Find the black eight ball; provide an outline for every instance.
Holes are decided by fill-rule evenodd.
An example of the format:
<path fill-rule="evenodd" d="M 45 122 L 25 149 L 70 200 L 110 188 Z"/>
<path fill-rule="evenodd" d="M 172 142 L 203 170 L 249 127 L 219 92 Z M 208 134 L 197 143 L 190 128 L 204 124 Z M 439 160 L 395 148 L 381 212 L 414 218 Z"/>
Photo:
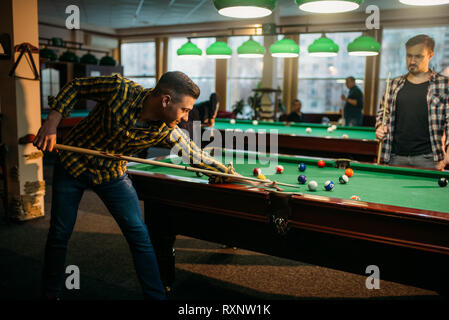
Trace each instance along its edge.
<path fill-rule="evenodd" d="M 441 188 L 442 187 L 446 187 L 448 184 L 448 180 L 446 178 L 442 177 L 438 180 L 438 183 Z"/>

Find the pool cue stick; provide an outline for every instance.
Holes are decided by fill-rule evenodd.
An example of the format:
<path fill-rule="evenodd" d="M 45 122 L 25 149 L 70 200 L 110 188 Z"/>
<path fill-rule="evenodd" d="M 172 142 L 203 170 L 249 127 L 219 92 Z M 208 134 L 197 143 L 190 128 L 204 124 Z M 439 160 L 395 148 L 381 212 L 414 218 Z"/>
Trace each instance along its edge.
<path fill-rule="evenodd" d="M 382 121 L 381 127 L 383 131 L 383 129 L 385 124 L 385 117 L 388 100 L 389 91 L 390 83 L 390 77 L 391 73 L 390 71 L 388 75 L 387 82 L 386 91 L 384 99 L 384 107 Z M 378 150 L 377 160 L 377 164 L 380 164 L 380 159 L 382 147 L 382 141 L 383 140 L 379 141 Z"/>
<path fill-rule="evenodd" d="M 55 144 L 54 148 L 62 150 L 86 154 L 119 160 L 123 160 L 159 166 L 188 171 L 205 173 L 206 174 L 215 175 L 238 180 L 252 181 L 259 182 L 264 184 L 281 185 L 291 187 L 299 188 L 300 186 L 283 183 L 275 181 L 258 179 L 249 177 L 242 176 L 238 176 L 231 174 L 224 173 L 212 171 L 205 169 L 194 168 L 189 166 L 185 166 L 160 162 L 152 160 L 139 158 L 117 154 L 114 154 L 106 152 L 88 149 L 59 144 Z"/>

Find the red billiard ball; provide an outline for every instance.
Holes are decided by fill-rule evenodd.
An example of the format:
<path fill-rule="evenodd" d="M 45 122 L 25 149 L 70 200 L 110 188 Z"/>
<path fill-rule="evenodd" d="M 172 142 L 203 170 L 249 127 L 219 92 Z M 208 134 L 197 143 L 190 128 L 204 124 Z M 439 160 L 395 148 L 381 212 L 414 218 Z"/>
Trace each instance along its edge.
<path fill-rule="evenodd" d="M 258 176 L 258 175 L 262 174 L 262 170 L 259 168 L 254 168 L 253 173 L 254 176 Z"/>
<path fill-rule="evenodd" d="M 354 200 L 360 201 L 361 200 L 359 196 L 355 195 L 351 196 L 351 199 Z"/>
<path fill-rule="evenodd" d="M 345 175 L 349 177 L 352 177 L 354 174 L 353 170 L 351 168 L 347 168 L 345 171 Z"/>
<path fill-rule="evenodd" d="M 319 168 L 323 168 L 325 166 L 325 162 L 322 160 L 320 160 L 320 162 L 319 160 L 317 164 Z"/>
<path fill-rule="evenodd" d="M 283 173 L 284 169 L 285 168 L 281 165 L 277 165 L 279 166 L 276 166 L 276 173 L 280 174 Z"/>

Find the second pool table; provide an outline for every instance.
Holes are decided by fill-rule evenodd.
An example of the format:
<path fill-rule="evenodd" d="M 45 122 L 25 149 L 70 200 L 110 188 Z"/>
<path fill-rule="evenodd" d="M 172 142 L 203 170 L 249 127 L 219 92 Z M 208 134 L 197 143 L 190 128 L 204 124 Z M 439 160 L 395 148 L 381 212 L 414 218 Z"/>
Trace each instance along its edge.
<path fill-rule="evenodd" d="M 253 125 L 252 121 L 248 120 L 237 120 L 232 124 L 230 119 L 216 119 L 214 129 L 219 130 L 223 137 L 226 132 L 231 132 L 237 137 L 241 138 L 243 134 L 249 130 L 256 132 L 260 130 L 265 130 L 267 134 L 265 139 L 267 147 L 265 152 L 298 155 L 317 156 L 333 158 L 346 158 L 368 162 L 376 162 L 378 146 L 378 142 L 375 136 L 375 131 L 373 127 L 351 127 L 337 126 L 337 130 L 328 133 L 328 125 L 304 123 L 268 122 L 258 121 L 258 125 Z M 270 150 L 270 130 L 277 130 L 277 135 L 278 151 Z M 258 135 L 259 145 L 263 137 Z M 230 148 L 230 146 L 225 146 L 223 138 L 223 147 Z M 308 128 L 312 130 L 309 134 L 306 130 Z M 234 143 L 231 148 L 236 148 Z M 348 138 L 343 138 L 344 134 Z"/>

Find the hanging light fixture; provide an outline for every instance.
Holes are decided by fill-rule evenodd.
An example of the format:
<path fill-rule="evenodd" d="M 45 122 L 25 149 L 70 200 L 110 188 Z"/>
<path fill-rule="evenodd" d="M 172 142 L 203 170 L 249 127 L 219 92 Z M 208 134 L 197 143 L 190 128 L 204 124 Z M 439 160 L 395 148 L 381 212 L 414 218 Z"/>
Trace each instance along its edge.
<path fill-rule="evenodd" d="M 208 58 L 223 59 L 227 59 L 231 58 L 232 53 L 232 49 L 225 42 L 221 41 L 217 41 L 212 44 L 206 49 L 206 54 Z"/>
<path fill-rule="evenodd" d="M 322 57 L 332 57 L 337 56 L 339 50 L 339 46 L 331 39 L 327 38 L 323 33 L 322 36 L 314 41 L 308 48 L 308 51 L 310 56 Z"/>
<path fill-rule="evenodd" d="M 224 16 L 235 18 L 257 18 L 264 17 L 270 15 L 276 6 L 278 0 L 214 0 L 214 4 L 218 11 L 218 13 Z"/>
<path fill-rule="evenodd" d="M 350 11 L 355 10 L 363 3 L 363 0 L 296 0 L 296 2 L 299 6 L 299 9 L 304 11 L 316 13 L 337 13 L 346 12 Z"/>
<path fill-rule="evenodd" d="M 188 41 L 177 50 L 177 55 L 181 58 L 197 58 L 201 57 L 202 53 L 202 50 L 198 48 L 195 44 L 192 43 L 190 39 L 188 39 Z"/>
<path fill-rule="evenodd" d="M 299 56 L 299 47 L 297 43 L 293 40 L 291 39 L 286 38 L 279 40 L 270 46 L 270 51 L 272 56 L 275 57 L 282 57 L 286 58 L 297 57 Z"/>
<path fill-rule="evenodd" d="M 380 48 L 380 43 L 378 42 L 373 38 L 369 36 L 360 36 L 350 43 L 349 43 L 347 48 L 349 55 L 358 56 L 374 56 L 379 54 Z"/>
<path fill-rule="evenodd" d="M 249 40 L 245 41 L 241 46 L 237 48 L 237 52 L 239 57 L 246 58 L 260 58 L 264 56 L 265 52 L 265 47 L 259 44 L 257 41 L 253 40 L 252 35 Z"/>
<path fill-rule="evenodd" d="M 398 0 L 402 3 L 408 5 L 423 6 L 427 6 L 440 5 L 449 4 L 449 0 Z"/>

